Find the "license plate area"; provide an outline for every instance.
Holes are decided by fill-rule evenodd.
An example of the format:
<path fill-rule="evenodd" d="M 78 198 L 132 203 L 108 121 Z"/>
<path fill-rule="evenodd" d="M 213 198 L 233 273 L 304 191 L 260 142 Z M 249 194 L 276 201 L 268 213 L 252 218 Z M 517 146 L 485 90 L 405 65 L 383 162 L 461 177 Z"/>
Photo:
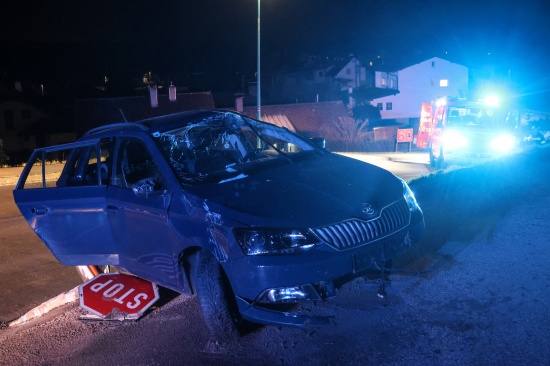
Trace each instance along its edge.
<path fill-rule="evenodd" d="M 405 252 L 410 246 L 408 245 L 404 235 L 401 235 L 369 244 L 361 251 L 354 254 L 353 257 L 354 272 L 359 272 L 370 269 L 383 268 L 386 261 L 395 257 L 400 254 Z"/>

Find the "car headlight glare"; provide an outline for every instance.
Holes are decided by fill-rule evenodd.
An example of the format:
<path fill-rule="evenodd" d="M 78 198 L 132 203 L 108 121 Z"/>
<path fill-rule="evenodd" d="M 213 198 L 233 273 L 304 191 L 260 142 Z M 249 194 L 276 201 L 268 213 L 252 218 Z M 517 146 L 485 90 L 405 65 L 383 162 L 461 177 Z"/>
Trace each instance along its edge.
<path fill-rule="evenodd" d="M 444 133 L 443 138 L 443 142 L 444 146 L 448 149 L 452 149 L 463 148 L 467 146 L 468 144 L 468 139 L 458 132 L 457 131 L 449 130 Z"/>
<path fill-rule="evenodd" d="M 290 230 L 274 228 L 234 228 L 233 232 L 239 244 L 246 255 L 266 255 L 289 254 L 297 254 L 314 246 L 319 241 L 307 230 Z"/>
<path fill-rule="evenodd" d="M 500 152 L 508 152 L 512 150 L 516 147 L 517 143 L 516 139 L 513 135 L 509 134 L 504 134 L 498 136 L 491 141 L 491 145 L 490 145 L 493 150 Z"/>

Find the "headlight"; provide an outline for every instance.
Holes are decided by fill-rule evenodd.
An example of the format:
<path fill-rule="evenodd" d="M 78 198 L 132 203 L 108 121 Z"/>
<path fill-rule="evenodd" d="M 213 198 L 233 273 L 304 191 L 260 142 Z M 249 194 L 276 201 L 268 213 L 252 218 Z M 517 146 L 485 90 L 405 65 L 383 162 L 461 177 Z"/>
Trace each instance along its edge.
<path fill-rule="evenodd" d="M 289 254 L 296 254 L 312 248 L 318 241 L 308 230 L 292 230 L 273 228 L 234 228 L 233 232 L 239 244 L 246 255 L 266 255 Z"/>
<path fill-rule="evenodd" d="M 264 303 L 292 303 L 303 302 L 311 300 L 317 300 L 321 299 L 320 297 L 312 285 L 308 284 L 304 285 L 282 288 L 277 288 L 269 289 L 263 292 L 256 300 L 257 302 Z"/>
<path fill-rule="evenodd" d="M 419 207 L 415 197 L 413 193 L 408 185 L 405 181 L 401 179 L 403 186 L 403 195 L 407 203 L 409 208 L 411 211 L 419 209 Z"/>
<path fill-rule="evenodd" d="M 449 130 L 444 133 L 443 138 L 443 143 L 445 147 L 445 148 L 450 149 L 463 148 L 467 146 L 468 142 L 467 138 L 462 135 L 458 132 L 457 131 Z"/>
<path fill-rule="evenodd" d="M 493 150 L 500 152 L 508 152 L 514 149 L 516 145 L 517 144 L 516 139 L 513 135 L 509 134 L 503 134 L 496 137 L 496 138 L 492 140 L 490 145 Z"/>

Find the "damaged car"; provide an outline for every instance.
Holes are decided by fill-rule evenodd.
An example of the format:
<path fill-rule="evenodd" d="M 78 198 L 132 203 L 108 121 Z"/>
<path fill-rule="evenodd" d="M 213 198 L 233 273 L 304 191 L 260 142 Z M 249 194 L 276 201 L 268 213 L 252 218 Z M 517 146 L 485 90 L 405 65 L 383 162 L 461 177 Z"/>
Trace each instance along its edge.
<path fill-rule="evenodd" d="M 407 251 L 421 239 L 424 229 L 423 214 L 408 185 L 401 179 L 378 167 L 333 153 L 291 131 L 229 111 L 203 110 L 185 112 L 133 122 L 118 123 L 95 128 L 73 143 L 37 149 L 32 154 L 13 193 L 17 205 L 28 223 L 61 264 L 69 266 L 113 267 L 183 294 L 196 294 L 206 323 L 213 336 L 227 339 L 237 336 L 250 324 L 302 326 L 323 323 L 323 319 L 301 314 L 289 305 L 331 298 L 339 286 L 372 270 L 383 268 L 392 258 Z"/>

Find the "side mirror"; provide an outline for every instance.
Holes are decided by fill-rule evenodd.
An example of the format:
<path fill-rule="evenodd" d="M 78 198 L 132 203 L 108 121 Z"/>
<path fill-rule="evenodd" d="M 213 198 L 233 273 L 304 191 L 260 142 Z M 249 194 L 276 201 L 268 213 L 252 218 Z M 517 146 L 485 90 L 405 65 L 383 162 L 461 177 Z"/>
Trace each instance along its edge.
<path fill-rule="evenodd" d="M 159 184 L 155 178 L 145 178 L 140 180 L 139 180 L 133 184 L 132 189 L 135 195 L 139 197 L 147 197 L 162 196 L 167 192 L 165 190 L 161 190 Z"/>

